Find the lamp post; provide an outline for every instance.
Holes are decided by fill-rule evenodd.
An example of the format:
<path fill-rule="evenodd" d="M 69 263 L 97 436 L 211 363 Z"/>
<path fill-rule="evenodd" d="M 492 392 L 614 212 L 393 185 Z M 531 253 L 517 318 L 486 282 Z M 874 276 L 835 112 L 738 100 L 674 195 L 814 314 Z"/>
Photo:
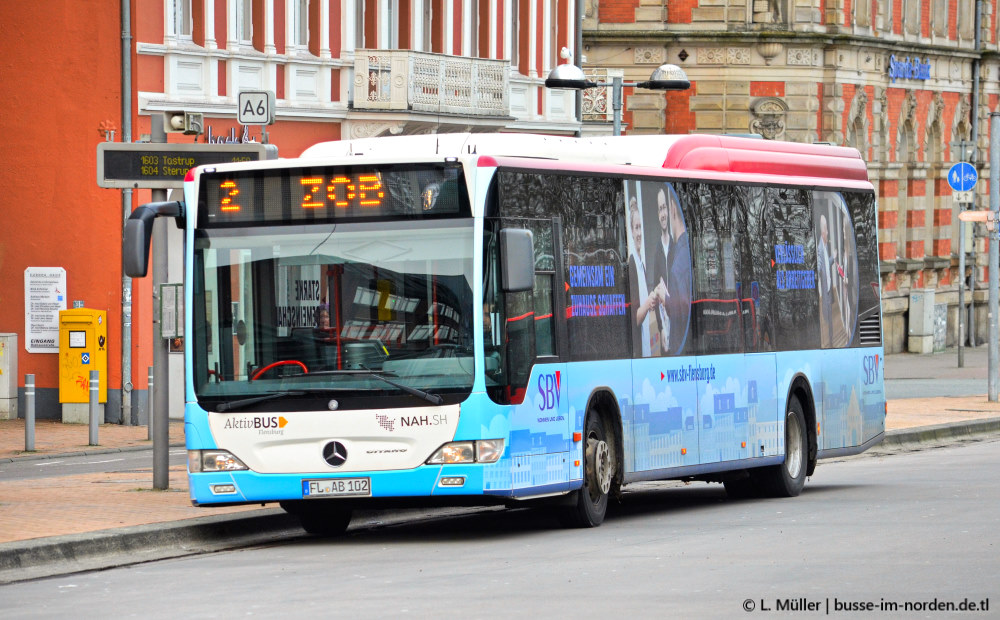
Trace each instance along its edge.
<path fill-rule="evenodd" d="M 552 89 L 567 89 L 582 90 L 595 87 L 612 87 L 613 135 L 621 136 L 622 90 L 625 86 L 665 91 L 674 90 L 686 90 L 690 88 L 690 82 L 684 70 L 673 64 L 663 64 L 653 71 L 649 80 L 638 82 L 624 82 L 621 77 L 613 77 L 610 82 L 597 82 L 587 79 L 581 68 L 572 64 L 567 63 L 556 66 L 545 79 L 545 87 Z"/>

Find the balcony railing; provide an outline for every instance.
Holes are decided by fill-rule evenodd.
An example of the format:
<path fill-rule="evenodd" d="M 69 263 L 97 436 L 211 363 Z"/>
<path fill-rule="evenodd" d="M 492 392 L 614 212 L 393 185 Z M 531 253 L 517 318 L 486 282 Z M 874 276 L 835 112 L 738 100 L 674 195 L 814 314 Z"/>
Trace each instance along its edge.
<path fill-rule="evenodd" d="M 450 56 L 438 54 L 405 50 L 359 50 L 355 52 L 353 108 L 357 110 L 404 110 L 477 116 L 509 116 L 509 61 Z"/>

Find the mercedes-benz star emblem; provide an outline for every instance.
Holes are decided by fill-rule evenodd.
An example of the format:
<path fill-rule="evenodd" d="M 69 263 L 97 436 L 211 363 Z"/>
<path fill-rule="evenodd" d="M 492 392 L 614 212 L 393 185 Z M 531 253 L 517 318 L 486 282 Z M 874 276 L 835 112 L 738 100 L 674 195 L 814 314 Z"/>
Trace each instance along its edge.
<path fill-rule="evenodd" d="M 324 446 L 323 451 L 323 456 L 327 463 L 334 467 L 340 467 L 347 461 L 347 448 L 341 443 L 337 441 L 331 441 Z"/>

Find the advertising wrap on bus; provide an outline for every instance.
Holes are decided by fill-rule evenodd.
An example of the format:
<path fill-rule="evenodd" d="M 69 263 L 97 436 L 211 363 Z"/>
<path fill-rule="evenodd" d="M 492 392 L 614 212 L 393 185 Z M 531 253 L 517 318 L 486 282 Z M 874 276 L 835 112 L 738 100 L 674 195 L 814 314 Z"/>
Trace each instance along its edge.
<path fill-rule="evenodd" d="M 861 452 L 881 440 L 885 423 L 875 197 L 856 150 L 708 136 L 579 139 L 470 134 L 376 139 L 316 145 L 300 159 L 196 168 L 185 186 L 187 331 L 185 424 L 192 501 L 198 506 L 277 502 L 314 534 L 342 534 L 355 508 L 412 503 L 507 503 L 549 506 L 569 526 L 597 526 L 623 486 L 640 480 L 679 479 L 722 483 L 730 496 L 797 496 L 820 458 Z M 726 150 L 732 163 L 754 158 L 757 173 L 701 168 L 698 149 Z M 141 240 L 125 238 L 135 256 L 141 256 Z M 789 167 L 789 155 L 803 158 L 810 166 Z"/>

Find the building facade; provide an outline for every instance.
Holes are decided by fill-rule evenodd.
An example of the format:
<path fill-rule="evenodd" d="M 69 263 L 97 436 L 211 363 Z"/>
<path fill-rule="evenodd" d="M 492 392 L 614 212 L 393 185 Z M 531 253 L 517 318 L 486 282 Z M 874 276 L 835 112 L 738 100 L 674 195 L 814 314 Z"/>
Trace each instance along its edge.
<path fill-rule="evenodd" d="M 985 231 L 968 226 L 964 245 L 960 238 L 957 204 L 947 181 L 947 170 L 957 161 L 971 161 L 980 171 L 971 208 L 988 208 L 988 117 L 998 106 L 998 0 L 585 0 L 583 27 L 585 73 L 599 77 L 619 75 L 628 81 L 644 81 L 661 62 L 683 67 L 692 83 L 690 91 L 662 93 L 625 88 L 624 119 L 627 133 L 709 133 L 758 134 L 767 139 L 828 143 L 856 147 L 866 159 L 879 202 L 881 278 L 886 352 L 927 351 L 929 341 L 937 349 L 957 342 L 959 254 L 964 246 L 968 276 L 975 284 L 974 339 L 983 343 L 987 332 Z M 608 93 L 595 88 L 584 97 L 584 120 L 608 122 Z M 930 295 L 935 308 L 932 325 L 909 315 L 911 294 Z M 976 10 L 980 11 L 979 48 L 976 36 Z M 911 337 L 932 329 L 934 339 Z"/>
<path fill-rule="evenodd" d="M 1 173 L 4 238 L 0 239 L 0 332 L 18 336 L 17 351 L 1 351 L 17 358 L 15 386 L 23 409 L 24 374 L 35 375 L 37 418 L 59 418 L 59 354 L 27 350 L 26 271 L 33 267 L 64 270 L 66 290 L 59 293 L 66 308 L 76 302 L 108 313 L 107 420 L 144 423 L 148 367 L 153 363 L 152 292 L 149 279 L 122 279 L 121 246 L 123 220 L 130 209 L 151 199 L 150 189 L 136 189 L 130 197 L 96 185 L 96 148 L 101 141 L 148 141 L 153 117 L 178 110 L 203 115 L 201 135 L 168 134 L 168 142 L 268 142 L 277 146 L 280 157 L 294 157 L 316 142 L 350 137 L 464 131 L 512 131 L 570 134 L 579 129 L 573 93 L 544 89 L 544 78 L 578 34 L 575 0 L 122 0 L 116 3 L 45 0 L 33 3 L 6 2 L 0 10 L 0 37 L 5 53 L 0 65 L 0 81 L 11 105 L 0 126 L 9 143 Z M 276 120 L 266 131 L 237 123 L 237 102 L 240 91 L 272 91 L 275 96 Z M 182 414 L 182 341 L 171 348 L 170 414 Z M 171 231 L 168 282 L 181 281 L 180 235 Z"/>

